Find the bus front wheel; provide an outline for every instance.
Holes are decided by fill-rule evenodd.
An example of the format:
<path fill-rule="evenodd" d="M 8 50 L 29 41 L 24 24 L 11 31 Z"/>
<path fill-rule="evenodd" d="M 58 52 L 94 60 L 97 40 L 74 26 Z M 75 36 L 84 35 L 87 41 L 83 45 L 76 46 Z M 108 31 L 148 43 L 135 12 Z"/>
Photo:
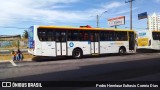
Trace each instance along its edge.
<path fill-rule="evenodd" d="M 76 59 L 81 58 L 83 54 L 81 49 L 74 49 L 72 55 L 72 57 Z"/>

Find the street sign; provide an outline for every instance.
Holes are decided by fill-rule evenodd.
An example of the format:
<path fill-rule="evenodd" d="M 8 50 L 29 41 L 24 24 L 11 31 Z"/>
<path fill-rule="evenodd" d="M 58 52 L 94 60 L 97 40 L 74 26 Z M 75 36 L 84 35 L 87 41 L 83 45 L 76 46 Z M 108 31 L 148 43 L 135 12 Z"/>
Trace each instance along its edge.
<path fill-rule="evenodd" d="M 147 12 L 142 13 L 138 14 L 138 20 L 142 19 L 147 18 Z"/>

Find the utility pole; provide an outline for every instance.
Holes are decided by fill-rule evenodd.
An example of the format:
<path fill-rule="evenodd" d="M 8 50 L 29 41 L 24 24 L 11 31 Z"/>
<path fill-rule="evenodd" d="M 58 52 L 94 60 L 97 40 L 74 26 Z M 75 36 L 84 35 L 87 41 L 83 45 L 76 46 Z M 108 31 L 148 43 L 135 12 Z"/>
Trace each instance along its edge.
<path fill-rule="evenodd" d="M 102 15 L 108 11 L 104 11 L 101 15 L 97 15 L 96 17 L 97 23 L 97 28 L 99 28 L 99 20 Z"/>
<path fill-rule="evenodd" d="M 130 3 L 130 30 L 132 30 L 132 2 L 136 0 L 128 0 L 130 1 L 125 1 L 125 3 Z"/>
<path fill-rule="evenodd" d="M 97 17 L 97 28 L 99 28 L 99 15 L 97 15 L 96 19 Z"/>

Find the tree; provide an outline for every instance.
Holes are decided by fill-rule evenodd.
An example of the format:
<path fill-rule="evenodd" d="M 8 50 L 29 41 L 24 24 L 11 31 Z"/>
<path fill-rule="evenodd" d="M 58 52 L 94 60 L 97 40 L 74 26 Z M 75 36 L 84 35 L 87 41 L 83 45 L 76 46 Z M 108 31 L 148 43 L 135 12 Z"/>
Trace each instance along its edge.
<path fill-rule="evenodd" d="M 21 35 L 17 35 L 18 38 L 21 39 Z"/>
<path fill-rule="evenodd" d="M 23 38 L 29 39 L 28 38 L 28 34 L 27 30 L 24 30 L 23 34 Z"/>

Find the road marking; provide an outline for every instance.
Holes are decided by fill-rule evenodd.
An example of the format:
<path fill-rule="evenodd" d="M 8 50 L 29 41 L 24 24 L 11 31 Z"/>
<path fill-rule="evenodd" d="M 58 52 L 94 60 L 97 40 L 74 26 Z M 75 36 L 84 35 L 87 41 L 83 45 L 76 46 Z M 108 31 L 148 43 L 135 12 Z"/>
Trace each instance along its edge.
<path fill-rule="evenodd" d="M 15 64 L 13 60 L 10 61 L 13 66 L 17 66 L 16 63 Z"/>

